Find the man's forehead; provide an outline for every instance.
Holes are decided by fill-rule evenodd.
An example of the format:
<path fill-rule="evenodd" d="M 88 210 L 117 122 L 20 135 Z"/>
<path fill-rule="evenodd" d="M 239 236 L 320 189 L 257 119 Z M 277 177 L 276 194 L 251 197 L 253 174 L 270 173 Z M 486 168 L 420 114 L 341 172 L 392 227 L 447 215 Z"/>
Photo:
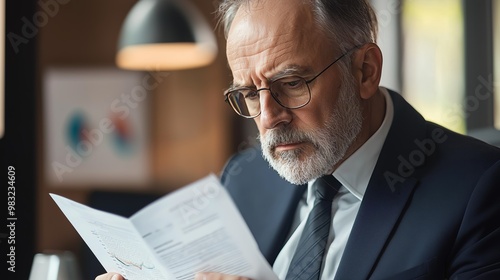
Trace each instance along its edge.
<path fill-rule="evenodd" d="M 230 27 L 229 36 L 236 31 L 234 29 L 235 24 L 244 22 L 247 24 L 252 24 L 255 29 L 255 32 L 272 32 L 276 31 L 280 32 L 283 28 L 288 29 L 292 28 L 297 29 L 311 24 L 313 19 L 312 15 L 311 4 L 305 4 L 306 1 L 302 0 L 263 0 L 259 1 L 248 1 L 241 5 L 237 11 Z"/>
<path fill-rule="evenodd" d="M 314 37 L 314 33 L 318 32 L 309 9 L 304 9 L 302 0 L 274 0 L 270 1 L 250 1 L 256 4 L 250 4 L 239 9 L 233 21 L 228 37 L 226 53 L 234 77 L 240 79 L 247 78 L 249 72 L 256 71 L 270 78 L 290 69 L 296 70 L 298 66 L 303 67 L 307 65 L 300 61 L 301 57 L 306 56 L 318 47 L 318 36 Z"/>

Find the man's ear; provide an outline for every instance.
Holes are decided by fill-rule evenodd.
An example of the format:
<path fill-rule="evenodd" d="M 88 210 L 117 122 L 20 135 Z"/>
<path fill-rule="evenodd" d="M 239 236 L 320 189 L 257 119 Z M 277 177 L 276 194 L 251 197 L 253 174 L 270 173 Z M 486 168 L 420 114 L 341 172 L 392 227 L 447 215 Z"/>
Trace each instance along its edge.
<path fill-rule="evenodd" d="M 364 99 L 368 99 L 372 97 L 377 91 L 379 86 L 381 76 L 382 68 L 382 64 L 383 60 L 381 50 L 376 44 L 372 43 L 367 43 L 361 47 L 356 53 L 353 60 L 353 74 L 356 80 L 359 85 L 360 93 L 360 97 Z"/>

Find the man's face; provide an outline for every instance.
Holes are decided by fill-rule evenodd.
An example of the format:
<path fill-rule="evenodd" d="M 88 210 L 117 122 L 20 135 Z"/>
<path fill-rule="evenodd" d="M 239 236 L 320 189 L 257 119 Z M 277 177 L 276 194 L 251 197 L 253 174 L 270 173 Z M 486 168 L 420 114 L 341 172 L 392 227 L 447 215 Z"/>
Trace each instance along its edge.
<path fill-rule="evenodd" d="M 312 98 L 309 104 L 302 108 L 290 110 L 279 105 L 267 91 L 260 91 L 261 114 L 255 119 L 259 132 L 264 156 L 282 177 L 295 184 L 301 184 L 325 174 L 332 172 L 335 165 L 341 160 L 361 129 L 362 120 L 359 95 L 355 94 L 357 87 L 353 79 L 344 79 L 338 67 L 334 65 L 309 84 Z M 227 43 L 227 57 L 233 76 L 235 86 L 243 86 L 257 88 L 268 88 L 270 80 L 286 73 L 302 77 L 307 80 L 311 79 L 341 54 L 327 39 L 315 23 L 309 6 L 298 0 L 268 0 L 254 2 L 239 9 L 231 26 Z"/>

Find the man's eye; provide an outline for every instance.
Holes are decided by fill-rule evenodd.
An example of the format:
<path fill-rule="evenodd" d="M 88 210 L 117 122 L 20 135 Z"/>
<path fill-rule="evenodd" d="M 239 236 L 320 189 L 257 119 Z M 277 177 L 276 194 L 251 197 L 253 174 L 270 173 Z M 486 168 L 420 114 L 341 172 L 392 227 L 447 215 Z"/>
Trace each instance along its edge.
<path fill-rule="evenodd" d="M 303 85 L 304 81 L 302 78 L 296 77 L 288 77 L 290 78 L 285 78 L 281 80 L 280 79 L 279 87 L 283 89 L 292 89 L 301 88 Z"/>
<path fill-rule="evenodd" d="M 245 99 L 252 100 L 253 100 L 259 97 L 259 94 L 255 91 L 249 91 L 242 93 Z"/>
<path fill-rule="evenodd" d="M 295 87 L 299 85 L 301 81 L 299 80 L 294 80 L 296 81 L 291 81 L 286 83 L 285 86 L 290 87 Z"/>

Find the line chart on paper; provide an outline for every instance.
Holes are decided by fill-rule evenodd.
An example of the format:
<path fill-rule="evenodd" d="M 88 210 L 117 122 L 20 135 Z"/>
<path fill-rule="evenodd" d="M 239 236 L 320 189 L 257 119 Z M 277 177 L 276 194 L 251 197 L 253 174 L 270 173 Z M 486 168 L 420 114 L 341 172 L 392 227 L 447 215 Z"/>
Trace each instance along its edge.
<path fill-rule="evenodd" d="M 108 225 L 101 225 L 96 229 L 92 230 L 92 234 L 98 239 L 101 246 L 105 249 L 107 253 L 115 262 L 116 267 L 120 269 L 120 273 L 127 279 L 131 280 L 136 279 L 163 279 L 164 277 L 163 271 L 156 266 L 154 261 L 150 256 L 149 252 L 140 244 L 136 241 L 132 234 L 126 231 L 122 231 L 116 228 L 110 229 Z"/>
<path fill-rule="evenodd" d="M 111 256 L 116 260 L 122 264 L 128 267 L 134 267 L 140 270 L 147 269 L 149 269 L 150 270 L 155 268 L 154 264 L 148 264 L 142 261 L 140 263 L 125 259 L 118 256 L 116 254 L 110 253 Z"/>

